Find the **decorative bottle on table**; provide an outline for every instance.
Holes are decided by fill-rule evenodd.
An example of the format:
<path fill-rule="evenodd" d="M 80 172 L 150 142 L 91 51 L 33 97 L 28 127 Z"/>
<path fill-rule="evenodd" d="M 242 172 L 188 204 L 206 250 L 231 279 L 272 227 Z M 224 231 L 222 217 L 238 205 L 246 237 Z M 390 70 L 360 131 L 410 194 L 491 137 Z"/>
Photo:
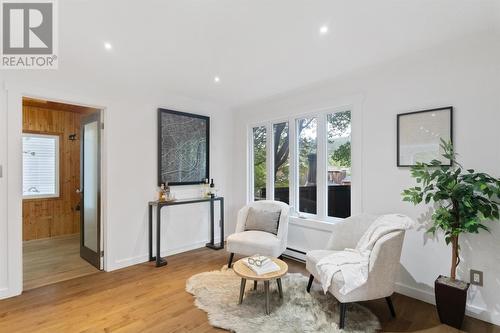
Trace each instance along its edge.
<path fill-rule="evenodd" d="M 211 179 L 210 187 L 209 191 L 209 195 L 211 198 L 215 198 L 216 194 L 216 190 L 217 191 L 215 187 L 214 181 L 215 180 Z"/>
<path fill-rule="evenodd" d="M 201 196 L 202 198 L 206 198 L 209 197 L 209 180 L 208 178 L 204 178 L 202 181 L 201 192 Z"/>
<path fill-rule="evenodd" d="M 165 183 L 161 183 L 160 187 L 158 191 L 158 201 L 162 202 L 166 201 L 165 190 L 166 186 Z"/>
<path fill-rule="evenodd" d="M 175 199 L 174 195 L 171 191 L 171 189 L 167 182 L 165 186 L 164 192 L 165 194 L 165 200 L 168 201 L 174 201 Z"/>

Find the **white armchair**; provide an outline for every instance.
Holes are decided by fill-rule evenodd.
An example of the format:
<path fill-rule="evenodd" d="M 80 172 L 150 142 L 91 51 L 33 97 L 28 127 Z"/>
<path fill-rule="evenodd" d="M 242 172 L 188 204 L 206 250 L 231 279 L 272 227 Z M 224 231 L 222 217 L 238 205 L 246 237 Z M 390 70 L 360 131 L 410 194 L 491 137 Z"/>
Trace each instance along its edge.
<path fill-rule="evenodd" d="M 405 231 L 395 231 L 382 236 L 375 244 L 370 256 L 369 265 L 368 279 L 366 283 L 358 288 L 344 295 L 339 292 L 344 283 L 342 274 L 339 270 L 333 277 L 332 283 L 328 290 L 340 303 L 340 315 L 339 328 L 343 328 L 345 323 L 346 305 L 348 303 L 376 299 L 385 298 L 392 316 L 395 317 L 395 311 L 390 297 L 394 291 L 395 281 L 396 275 L 399 269 L 401 253 Z M 306 254 L 306 268 L 310 274 L 307 290 L 309 292 L 315 276 L 319 277 L 316 267 L 316 263 L 324 257 L 336 251 L 342 251 L 346 248 L 355 248 L 358 241 L 372 223 L 377 217 L 372 215 L 362 214 L 348 218 L 341 222 L 334 224 L 331 237 L 325 250 L 317 250 L 311 251 Z"/>
<path fill-rule="evenodd" d="M 258 254 L 273 257 L 280 257 L 285 250 L 287 245 L 287 240 L 289 216 L 289 206 L 285 203 L 277 201 L 267 200 L 263 200 L 254 202 L 242 208 L 238 213 L 236 229 L 234 234 L 227 237 L 227 250 L 230 254 L 228 262 L 228 268 L 231 267 L 232 261 L 235 253 L 247 256 Z M 268 232 L 252 230 L 245 231 L 245 225 L 250 206 L 256 209 L 276 212 L 281 210 L 278 226 L 278 231 L 276 235 Z"/>

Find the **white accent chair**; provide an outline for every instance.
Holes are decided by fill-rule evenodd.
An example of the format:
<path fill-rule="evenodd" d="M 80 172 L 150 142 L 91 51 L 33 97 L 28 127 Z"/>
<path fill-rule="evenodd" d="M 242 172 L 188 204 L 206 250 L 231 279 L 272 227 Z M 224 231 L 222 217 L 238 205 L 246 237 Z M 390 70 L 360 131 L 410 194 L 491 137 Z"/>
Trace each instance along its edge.
<path fill-rule="evenodd" d="M 333 276 L 332 283 L 328 290 L 340 303 L 340 315 L 339 328 L 344 328 L 347 303 L 370 300 L 374 299 L 385 298 L 392 316 L 396 316 L 392 301 L 390 297 L 394 292 L 396 275 L 400 268 L 400 259 L 405 232 L 403 231 L 396 231 L 383 236 L 376 242 L 370 256 L 368 279 L 365 284 L 345 295 L 338 292 L 343 285 L 343 277 L 341 272 L 338 272 Z M 316 263 L 324 257 L 336 251 L 342 251 L 347 248 L 355 248 L 359 240 L 377 216 L 362 214 L 361 215 L 353 216 L 346 219 L 333 225 L 333 231 L 325 250 L 317 250 L 311 251 L 306 254 L 306 268 L 310 275 L 307 290 L 309 292 L 315 276 L 319 277 L 316 267 Z"/>
<path fill-rule="evenodd" d="M 235 233 L 227 237 L 227 250 L 230 254 L 228 262 L 228 268 L 230 268 L 235 253 L 246 256 L 257 254 L 279 258 L 286 249 L 287 243 L 288 226 L 289 218 L 289 205 L 283 202 L 268 200 L 263 200 L 251 203 L 238 211 L 237 223 Z M 278 227 L 277 235 L 268 232 L 252 230 L 245 231 L 245 225 L 248 213 L 250 207 L 261 210 L 273 211 L 274 212 L 281 210 Z"/>

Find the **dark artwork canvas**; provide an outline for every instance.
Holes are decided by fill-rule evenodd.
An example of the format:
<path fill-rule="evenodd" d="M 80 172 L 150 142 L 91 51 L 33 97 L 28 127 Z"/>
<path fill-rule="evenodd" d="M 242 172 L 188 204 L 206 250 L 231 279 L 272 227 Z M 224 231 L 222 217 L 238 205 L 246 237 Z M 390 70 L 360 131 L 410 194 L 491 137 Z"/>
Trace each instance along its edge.
<path fill-rule="evenodd" d="M 158 149 L 159 147 L 158 184 L 169 182 L 169 185 L 178 185 L 197 184 L 201 183 L 204 178 L 209 178 L 209 117 L 163 109 L 158 109 Z"/>

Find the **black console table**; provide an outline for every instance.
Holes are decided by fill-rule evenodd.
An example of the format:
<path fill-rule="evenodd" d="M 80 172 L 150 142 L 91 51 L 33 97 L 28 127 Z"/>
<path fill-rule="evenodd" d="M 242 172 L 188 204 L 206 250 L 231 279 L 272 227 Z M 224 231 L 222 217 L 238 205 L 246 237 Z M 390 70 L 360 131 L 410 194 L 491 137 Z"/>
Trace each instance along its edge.
<path fill-rule="evenodd" d="M 172 201 L 153 201 L 148 203 L 149 213 L 149 261 L 153 261 L 156 260 L 156 266 L 159 267 L 167 265 L 166 259 L 160 257 L 161 232 L 161 209 L 166 206 L 170 206 L 208 202 L 210 203 L 210 242 L 206 244 L 206 247 L 216 250 L 224 249 L 224 197 L 215 197 L 213 198 L 205 198 L 183 199 Z M 220 244 L 214 244 L 214 231 L 215 227 L 214 222 L 214 209 L 215 201 L 220 201 Z M 153 207 L 156 207 L 156 256 L 153 258 Z"/>

